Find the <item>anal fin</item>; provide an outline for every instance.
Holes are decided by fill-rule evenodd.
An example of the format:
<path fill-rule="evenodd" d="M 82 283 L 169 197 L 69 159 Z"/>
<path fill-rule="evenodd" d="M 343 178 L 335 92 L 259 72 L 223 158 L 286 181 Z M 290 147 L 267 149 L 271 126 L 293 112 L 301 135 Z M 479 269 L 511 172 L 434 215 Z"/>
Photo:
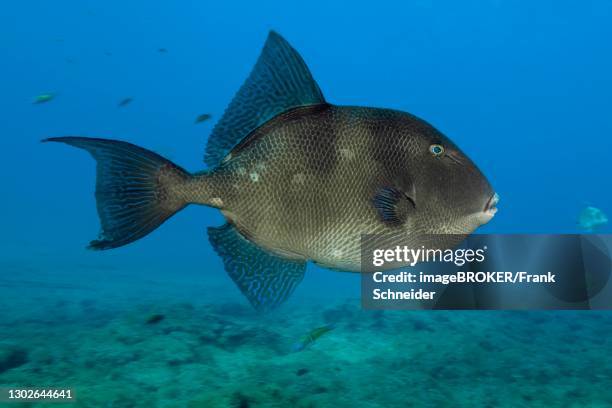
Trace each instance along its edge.
<path fill-rule="evenodd" d="M 303 278 L 306 266 L 305 261 L 289 260 L 271 254 L 254 244 L 238 232 L 235 227 L 230 224 L 226 224 L 221 227 L 208 227 L 208 233 L 210 241 L 216 252 L 222 259 L 227 273 L 257 311 L 267 311 L 277 307 L 287 300 Z"/>

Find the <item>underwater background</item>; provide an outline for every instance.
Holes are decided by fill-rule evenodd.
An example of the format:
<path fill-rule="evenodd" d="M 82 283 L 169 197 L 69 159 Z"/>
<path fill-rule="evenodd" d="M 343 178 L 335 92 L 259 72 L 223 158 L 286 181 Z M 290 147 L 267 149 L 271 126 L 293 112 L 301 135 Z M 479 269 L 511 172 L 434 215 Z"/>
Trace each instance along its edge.
<path fill-rule="evenodd" d="M 270 29 L 278 31 L 301 53 L 329 103 L 397 108 L 426 119 L 449 137 L 480 167 L 501 197 L 498 215 L 478 232 L 513 233 L 579 233 L 578 216 L 587 205 L 612 214 L 609 172 L 612 147 L 612 1 L 508 1 L 302 2 L 104 1 L 22 1 L 3 4 L 0 20 L 0 169 L 2 190 L 0 212 L 0 386 L 73 388 L 77 407 L 545 407 L 612 407 L 612 314 L 605 312 L 362 311 L 359 274 L 333 272 L 309 264 L 305 279 L 288 302 L 271 314 L 256 314 L 227 275 L 207 239 L 204 228 L 224 223 L 219 210 L 191 205 L 146 238 L 117 250 L 97 252 L 84 249 L 99 229 L 94 197 L 95 163 L 89 155 L 75 149 L 38 143 L 49 136 L 78 135 L 125 140 L 155 151 L 191 171 L 201 170 L 208 133 L 252 68 Z M 328 325 L 334 328 L 297 353 L 293 346 L 313 330 Z M 193 121 L 203 113 L 213 117 L 198 124 Z M 43 403 L 12 403 L 16 406 L 39 407 Z"/>

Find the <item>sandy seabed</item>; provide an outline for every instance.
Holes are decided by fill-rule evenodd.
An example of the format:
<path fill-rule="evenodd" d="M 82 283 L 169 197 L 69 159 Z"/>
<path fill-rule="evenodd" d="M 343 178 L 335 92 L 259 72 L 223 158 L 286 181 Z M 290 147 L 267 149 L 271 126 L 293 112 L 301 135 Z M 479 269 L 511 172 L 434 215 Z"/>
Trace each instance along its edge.
<path fill-rule="evenodd" d="M 0 386 L 31 387 L 71 387 L 77 396 L 71 407 L 473 407 L 612 407 L 612 341 L 612 312 L 480 312 L 364 311 L 356 298 L 328 303 L 291 302 L 280 310 L 261 317 L 243 302 L 193 303 L 181 302 L 127 303 L 113 310 L 99 307 L 95 300 L 83 298 L 74 301 L 64 300 L 31 309 L 37 312 L 6 316 L 0 322 Z M 303 351 L 293 352 L 293 345 L 314 328 L 331 323 L 336 327 Z M 50 404 L 22 402 L 10 406 L 31 408 Z M 7 298 L 0 310 L 7 312 Z"/>

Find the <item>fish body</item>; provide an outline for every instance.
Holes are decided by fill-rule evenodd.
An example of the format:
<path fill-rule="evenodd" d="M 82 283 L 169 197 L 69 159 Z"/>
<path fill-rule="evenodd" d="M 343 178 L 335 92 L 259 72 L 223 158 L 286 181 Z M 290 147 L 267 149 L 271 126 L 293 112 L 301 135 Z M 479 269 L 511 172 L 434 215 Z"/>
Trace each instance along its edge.
<path fill-rule="evenodd" d="M 77 136 L 47 139 L 86 149 L 98 162 L 96 195 L 101 226 L 100 237 L 89 244 L 92 249 L 109 249 L 124 245 L 143 237 L 188 204 L 208 205 L 220 209 L 227 221 L 225 226 L 208 228 L 209 240 L 223 261 L 226 271 L 255 308 L 266 311 L 284 302 L 303 278 L 306 262 L 312 261 L 329 268 L 346 271 L 360 271 L 360 244 L 362 234 L 383 234 L 397 241 L 417 245 L 426 244 L 415 237 L 425 234 L 445 234 L 434 243 L 439 247 L 451 247 L 494 216 L 498 199 L 489 183 L 477 167 L 454 143 L 428 123 L 408 113 L 387 109 L 334 105 L 326 101 L 301 56 L 281 37 L 272 31 L 253 71 L 212 131 L 204 156 L 208 170 L 192 174 L 157 154 L 126 142 Z"/>
<path fill-rule="evenodd" d="M 493 193 L 485 179 L 460 151 L 445 137 L 428 124 L 411 115 L 394 110 L 321 104 L 292 110 L 276 117 L 254 132 L 231 152 L 216 170 L 205 175 L 221 210 L 229 221 L 260 247 L 291 259 L 310 260 L 329 268 L 354 271 L 360 271 L 360 234 L 433 233 L 460 234 L 470 232 L 491 217 L 483 208 Z M 394 222 L 384 220 L 374 201 L 386 188 L 411 198 L 400 197 Z M 446 157 L 436 159 L 428 150 L 431 144 L 444 144 Z M 447 191 L 448 203 L 432 199 L 440 188 Z M 206 191 L 199 201 L 209 200 L 210 191 Z M 475 190 L 480 196 L 477 201 L 473 196 Z M 457 157 L 464 163 L 460 164 L 451 157 Z"/>
<path fill-rule="evenodd" d="M 305 349 L 314 343 L 320 337 L 334 329 L 334 325 L 326 325 L 321 327 L 311 330 L 311 332 L 301 338 L 300 341 L 293 346 L 293 351 L 301 351 Z"/>
<path fill-rule="evenodd" d="M 579 227 L 584 230 L 590 232 L 599 227 L 606 225 L 608 222 L 608 218 L 606 214 L 600 209 L 592 206 L 588 206 L 582 210 L 579 216 L 578 223 Z"/>
<path fill-rule="evenodd" d="M 206 121 L 210 119 L 211 117 L 211 115 L 209 114 L 201 114 L 196 117 L 195 121 L 196 125 L 197 123 L 201 123 Z"/>
<path fill-rule="evenodd" d="M 51 93 L 45 93 L 36 96 L 33 102 L 35 104 L 40 104 L 49 102 L 55 98 L 55 95 Z"/>
<path fill-rule="evenodd" d="M 130 104 L 133 100 L 133 98 L 129 97 L 123 99 L 118 103 L 118 107 L 124 107 Z"/>

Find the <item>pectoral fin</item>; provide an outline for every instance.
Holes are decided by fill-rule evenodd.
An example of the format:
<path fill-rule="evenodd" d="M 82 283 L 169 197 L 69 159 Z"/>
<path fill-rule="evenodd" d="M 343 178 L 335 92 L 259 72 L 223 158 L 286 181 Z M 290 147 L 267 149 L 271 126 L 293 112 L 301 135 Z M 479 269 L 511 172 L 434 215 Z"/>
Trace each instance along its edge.
<path fill-rule="evenodd" d="M 404 191 L 395 187 L 386 186 L 379 189 L 373 200 L 373 204 L 377 211 L 382 222 L 391 226 L 398 226 L 404 224 L 410 214 L 416 206 L 414 195 L 414 187 Z"/>
<path fill-rule="evenodd" d="M 303 278 L 306 266 L 305 261 L 289 260 L 270 254 L 253 243 L 246 238 L 230 224 L 226 224 L 221 228 L 212 227 L 208 228 L 209 239 L 216 252 L 222 259 L 227 273 L 257 311 L 264 311 L 274 309 L 287 300 Z"/>

